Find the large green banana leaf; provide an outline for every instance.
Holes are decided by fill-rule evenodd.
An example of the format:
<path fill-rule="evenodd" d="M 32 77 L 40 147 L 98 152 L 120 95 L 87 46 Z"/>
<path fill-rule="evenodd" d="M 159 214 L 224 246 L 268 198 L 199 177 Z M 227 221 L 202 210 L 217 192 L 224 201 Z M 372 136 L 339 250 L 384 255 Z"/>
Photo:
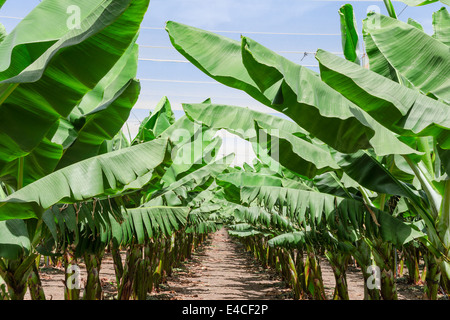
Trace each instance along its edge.
<path fill-rule="evenodd" d="M 209 76 L 218 81 L 231 87 L 243 90 L 259 101 L 266 105 L 270 103 L 264 95 L 262 95 L 258 88 L 249 75 L 242 62 L 241 49 L 240 42 L 213 33 L 172 21 L 168 21 L 166 25 L 166 30 L 174 47 L 194 65 Z"/>
<path fill-rule="evenodd" d="M 82 17 L 79 28 L 68 28 L 66 8 L 74 3 L 67 1 L 46 0 L 39 4 L 5 39 L 0 46 L 0 128 L 0 159 L 6 163 L 27 155 L 37 146 L 61 117 L 67 117 L 86 93 L 93 89 L 117 62 L 131 44 L 137 33 L 148 4 L 148 0 L 119 1 L 105 0 L 88 1 L 84 0 L 78 3 Z"/>
<path fill-rule="evenodd" d="M 247 38 L 242 38 L 242 56 L 238 57 L 238 43 L 225 37 L 215 35 L 209 32 L 168 21 L 166 28 L 176 49 L 201 70 L 223 84 L 243 90 L 259 101 L 287 115 L 302 127 L 338 150 L 344 152 L 353 152 L 362 148 L 374 147 L 380 155 L 395 153 L 409 153 L 413 151 L 399 141 L 369 116 L 360 110 L 356 111 L 356 106 L 324 84 L 315 73 L 308 69 L 293 63 Z M 255 88 L 259 88 L 260 92 L 255 94 Z M 251 80 L 247 79 L 250 72 Z"/>
<path fill-rule="evenodd" d="M 374 13 L 370 13 L 367 18 L 366 29 L 373 41 L 385 58 L 392 66 L 396 71 L 424 93 L 433 95 L 447 103 L 450 103 L 450 82 L 447 77 L 450 73 L 450 54 L 448 46 L 425 33 L 413 26 L 395 19 Z"/>
<path fill-rule="evenodd" d="M 370 34 L 367 30 L 366 23 L 367 25 L 367 18 L 363 22 L 363 27 L 362 31 L 363 35 L 365 49 L 369 62 L 370 71 L 371 70 L 385 77 L 393 80 L 398 82 L 398 76 L 396 70 L 392 66 L 386 59 L 374 42 L 370 35 Z"/>
<path fill-rule="evenodd" d="M 258 133 L 255 127 L 254 121 L 257 121 L 266 127 L 271 129 L 284 131 L 306 139 L 306 131 L 297 125 L 295 122 L 272 115 L 240 107 L 227 105 L 205 104 L 182 104 L 187 117 L 194 121 L 196 121 L 214 129 L 224 129 L 231 133 L 236 135 L 248 141 L 252 144 L 253 149 L 260 159 L 272 165 L 273 168 L 281 167 L 272 161 L 270 157 L 267 153 L 267 147 L 262 147 L 258 141 Z"/>
<path fill-rule="evenodd" d="M 450 15 L 448 11 L 445 7 L 442 7 L 441 9 L 436 12 L 433 13 L 433 26 L 434 32 L 433 37 L 448 46 L 450 46 Z"/>
<path fill-rule="evenodd" d="M 163 97 L 159 102 L 155 108 L 152 114 L 143 120 L 139 128 L 138 133 L 134 139 L 133 144 L 140 142 L 149 141 L 159 136 L 168 128 L 175 123 L 175 117 L 173 112 L 169 101 L 167 97 Z"/>
<path fill-rule="evenodd" d="M 339 10 L 341 28 L 342 40 L 342 46 L 345 58 L 350 61 L 354 62 L 358 64 L 360 63 L 359 57 L 360 53 L 359 46 L 359 38 L 355 15 L 354 14 L 353 7 L 349 4 L 344 4 Z"/>
<path fill-rule="evenodd" d="M 360 151 L 353 154 L 343 154 L 337 153 L 333 155 L 339 165 L 346 174 L 362 186 L 376 192 L 394 195 L 399 195 L 410 199 L 420 206 L 426 197 L 415 189 L 414 187 L 403 182 L 397 179 L 372 155 L 364 151 Z"/>
<path fill-rule="evenodd" d="M 140 141 L 151 140 L 157 137 L 170 138 L 172 144 L 172 148 L 171 152 L 173 163 L 167 170 L 162 179 L 163 183 L 163 187 L 167 187 L 178 179 L 189 174 L 215 159 L 215 155 L 220 147 L 222 141 L 220 137 L 215 137 L 217 130 L 206 127 L 194 122 L 183 116 L 176 121 L 169 102 L 167 98 L 163 97 L 156 108 L 153 114 L 145 120 L 141 125 L 138 133 L 133 143 L 137 143 Z"/>
<path fill-rule="evenodd" d="M 173 163 L 167 171 L 162 180 L 164 181 L 164 186 L 168 186 L 177 180 L 193 172 L 199 168 L 215 160 L 216 155 L 222 143 L 222 139 L 219 137 L 214 137 L 216 130 L 207 129 L 205 130 L 201 130 L 201 136 L 197 136 L 194 141 L 186 143 L 172 150 Z"/>
<path fill-rule="evenodd" d="M 374 72 L 356 65 L 323 50 L 318 50 L 316 57 L 320 64 L 321 77 L 327 84 L 367 112 L 384 126 L 401 135 L 409 135 L 432 136 L 436 137 L 442 148 L 446 149 L 450 148 L 450 115 L 447 105 L 426 96 L 414 90 L 401 85 Z"/>
<path fill-rule="evenodd" d="M 188 190 L 192 191 L 196 189 L 202 191 L 208 188 L 212 182 L 211 179 L 225 171 L 230 165 L 234 159 L 234 153 L 227 156 L 216 160 L 215 161 L 203 166 L 179 179 L 172 183 L 168 186 L 149 195 L 146 200 L 143 206 L 152 205 L 156 203 L 160 203 L 164 199 L 167 205 L 175 206 L 181 205 L 182 203 L 179 198 L 179 196 L 186 198 L 185 196 Z"/>
<path fill-rule="evenodd" d="M 215 178 L 219 185 L 224 185 L 224 183 L 231 184 L 239 188 L 243 186 L 274 186 L 295 188 L 308 190 L 312 190 L 302 182 L 280 177 L 274 175 L 258 173 L 250 172 L 232 172 L 220 174 Z"/>
<path fill-rule="evenodd" d="M 414 153 L 416 152 L 401 142 L 388 130 L 382 126 L 369 115 L 323 82 L 316 73 L 305 67 L 296 64 L 268 49 L 256 42 L 247 38 L 243 38 L 243 59 L 248 71 L 261 90 L 272 102 L 272 107 L 287 115 L 310 133 L 340 152 L 349 153 L 362 149 L 373 147 L 376 153 L 380 156 L 390 154 Z"/>
<path fill-rule="evenodd" d="M 167 155 L 168 139 L 158 139 L 147 143 L 90 158 L 59 170 L 15 192 L 0 202 L 0 220 L 35 218 L 40 216 L 44 210 L 58 203 L 71 203 L 88 200 L 97 197 L 113 196 L 120 192 L 132 189 L 140 189 L 156 175 L 162 175 L 157 170 L 159 166 L 169 165 Z"/>
<path fill-rule="evenodd" d="M 23 252 L 28 253 L 31 249 L 31 245 L 26 224 L 23 220 L 15 219 L 11 220 L 5 221 L 0 221 L 0 257 L 8 259 L 17 259 Z"/>
<path fill-rule="evenodd" d="M 310 226 L 315 223 L 319 224 L 324 218 L 332 229 L 336 216 L 339 216 L 339 222 L 345 224 L 363 232 L 373 233 L 375 235 L 379 235 L 386 241 L 392 242 L 397 245 L 402 245 L 416 238 L 425 237 L 423 233 L 412 226 L 407 224 L 385 212 L 373 207 L 369 209 L 361 202 L 356 200 L 344 198 L 318 192 L 276 187 L 264 186 L 260 187 L 243 187 L 241 191 L 243 203 L 251 203 L 256 200 L 269 209 L 273 208 L 276 205 L 286 206 L 290 214 L 292 220 L 294 218 L 299 221 L 304 221 L 308 214 L 311 218 L 308 222 Z M 380 226 L 378 228 L 373 220 L 373 214 Z"/>
<path fill-rule="evenodd" d="M 85 123 L 78 133 L 69 121 L 62 119 L 59 120 L 60 125 L 57 131 L 51 140 L 44 138 L 38 146 L 30 153 L 22 159 L 18 159 L 4 164 L 1 172 L 2 180 L 12 186 L 18 185 L 18 171 L 22 160 L 22 187 L 49 174 L 55 170 L 96 155 L 100 152 L 100 148 L 106 139 L 113 139 L 116 133 L 122 128 L 123 124 L 127 119 L 131 108 L 137 99 L 139 92 L 139 83 L 133 80 L 129 80 L 116 94 L 110 101 L 105 102 L 106 109 L 88 115 L 83 119 Z"/>
<path fill-rule="evenodd" d="M 194 120 L 216 129 L 224 129 L 242 138 L 251 142 L 256 142 L 260 147 L 262 141 L 267 139 L 261 139 L 258 142 L 258 134 L 265 133 L 267 137 L 274 136 L 273 141 L 278 141 L 282 144 L 283 139 L 293 139 L 297 141 L 294 152 L 297 151 L 299 156 L 309 163 L 308 164 L 320 169 L 329 168 L 334 169 L 338 169 L 338 167 L 330 156 L 328 152 L 324 152 L 319 146 L 309 143 L 308 139 L 305 135 L 303 129 L 293 122 L 282 118 L 240 107 L 225 105 L 182 104 L 187 116 Z M 279 156 L 288 159 L 290 151 L 282 146 L 278 146 Z M 303 166 L 300 166 L 297 172 L 307 176 L 315 176 L 312 172 Z M 257 130 L 253 121 L 261 125 Z M 282 163 L 286 166 L 290 161 Z M 293 162 L 291 167 L 297 167 Z"/>
<path fill-rule="evenodd" d="M 263 149 L 268 151 L 267 146 L 262 146 L 262 141 L 270 142 L 271 150 L 277 154 L 273 154 L 275 161 L 279 158 L 287 159 L 282 164 L 286 167 L 292 169 L 294 168 L 296 172 L 305 176 L 312 177 L 317 173 L 323 172 L 327 170 L 338 169 L 338 167 L 328 153 L 319 147 L 308 142 L 303 133 L 305 131 L 292 122 L 278 117 L 244 108 L 232 106 L 222 105 L 184 104 L 183 107 L 187 116 L 206 125 L 216 129 L 224 129 L 246 140 L 252 142 L 254 149 L 258 156 L 262 156 Z M 285 146 L 284 139 L 294 139 L 298 142 L 290 144 L 294 146 L 295 150 L 291 150 Z M 301 163 L 289 161 L 289 152 L 297 152 L 297 159 L 302 159 Z M 260 122 L 264 124 L 264 128 L 255 129 L 255 125 L 252 121 Z M 265 137 L 260 136 L 265 133 Z M 301 139 L 302 136 L 305 140 Z"/>
<path fill-rule="evenodd" d="M 124 222 L 119 224 L 113 219 L 112 234 L 113 241 L 119 245 L 122 244 L 129 244 L 134 236 L 138 241 L 138 243 L 143 243 L 145 239 L 149 239 L 163 235 L 168 236 L 182 227 L 186 225 L 189 208 L 185 207 L 141 207 L 137 208 L 129 209 L 124 210 L 123 216 L 125 217 Z"/>
<path fill-rule="evenodd" d="M 77 127 L 77 139 L 64 151 L 64 155 L 60 161 L 57 168 L 61 168 L 87 158 L 98 155 L 100 147 L 105 140 L 111 140 L 121 129 L 128 118 L 131 110 L 138 98 L 140 91 L 140 86 L 138 82 L 132 79 L 136 76 L 137 69 L 138 53 L 138 45 L 133 43 L 116 64 L 108 73 L 97 85 L 96 87 L 85 95 L 80 103 L 72 112 L 69 116 L 70 121 Z"/>
<path fill-rule="evenodd" d="M 353 198 L 355 193 L 357 193 L 357 189 L 360 185 L 344 173 L 340 179 L 335 172 L 328 172 L 317 176 L 313 180 L 314 184 L 314 188 L 321 192 L 343 197 Z"/>
<path fill-rule="evenodd" d="M 128 118 L 132 108 L 137 101 L 141 88 L 139 82 L 135 80 L 129 80 L 113 99 L 107 102 L 108 106 L 103 110 L 89 114 L 85 118 L 85 123 L 77 135 L 77 139 L 73 143 L 64 153 L 56 169 L 60 169 L 77 162 L 99 154 L 101 153 L 101 147 L 104 142 L 108 140 L 112 140 L 121 129 Z"/>
<path fill-rule="evenodd" d="M 242 57 L 238 59 L 236 55 L 238 44 L 224 37 L 217 36 L 205 31 L 175 23 L 169 22 L 166 28 L 175 47 L 200 69 L 218 81 L 232 87 L 241 89 L 265 104 L 287 115 L 305 129 L 336 149 L 342 152 L 353 152 L 362 148 L 374 147 L 379 155 L 395 153 L 410 153 L 414 151 L 402 143 L 369 116 L 322 82 L 315 73 L 308 69 L 293 63 L 247 38 L 242 38 Z M 229 69 L 240 75 L 250 74 L 252 82 L 245 76 L 238 79 L 229 75 Z M 225 54 L 232 50 L 234 59 L 228 58 Z M 255 94 L 255 85 L 259 88 L 260 94 Z M 261 99 L 261 94 L 265 95 L 266 99 Z M 200 47 L 198 38 L 203 42 Z"/>
<path fill-rule="evenodd" d="M 257 122 L 257 128 L 258 138 L 262 135 L 265 137 L 258 139 L 258 146 L 269 150 L 268 154 L 283 166 L 288 169 L 308 178 L 312 178 L 317 175 L 329 171 L 338 170 L 339 167 L 332 157 L 327 146 L 315 144 L 289 133 L 277 129 L 272 130 L 261 127 Z"/>
<path fill-rule="evenodd" d="M 255 120 L 269 128 L 277 129 L 304 137 L 307 132 L 302 128 L 292 121 L 266 113 L 260 112 L 247 108 L 229 105 L 207 104 L 183 104 L 183 108 L 187 117 L 194 121 L 199 122 L 207 126 L 218 130 L 223 129 L 237 135 L 243 139 L 250 141 L 256 137 L 256 132 L 254 122 Z"/>
<path fill-rule="evenodd" d="M 450 1 L 448 0 L 399 0 L 410 6 L 421 6 L 431 4 L 439 1 L 447 5 L 450 5 Z"/>
<path fill-rule="evenodd" d="M 41 178 L 54 171 L 60 160 L 63 154 L 63 148 L 60 144 L 50 141 L 48 138 L 44 137 L 37 147 L 32 150 L 28 155 L 21 159 L 17 159 L 10 162 L 4 162 L 0 160 L 0 180 L 15 188 L 20 184 L 25 186 Z M 19 169 L 22 165 L 22 173 L 20 178 Z M 18 182 L 22 179 L 21 183 Z"/>

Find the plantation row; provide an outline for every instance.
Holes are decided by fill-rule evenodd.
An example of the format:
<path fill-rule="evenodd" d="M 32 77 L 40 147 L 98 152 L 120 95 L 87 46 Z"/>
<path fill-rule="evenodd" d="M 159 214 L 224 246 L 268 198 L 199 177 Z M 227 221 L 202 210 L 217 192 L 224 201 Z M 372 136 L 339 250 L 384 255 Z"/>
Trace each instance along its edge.
<path fill-rule="evenodd" d="M 363 22 L 363 39 L 370 66 L 361 66 L 356 20 L 351 5 L 343 5 L 339 11 L 345 59 L 320 49 L 316 53 L 320 74 L 294 63 L 249 38 L 238 41 L 169 20 L 165 28 L 174 47 L 195 66 L 219 83 L 239 89 L 294 121 L 236 106 L 214 104 L 209 99 L 197 104 L 183 104 L 185 115 L 176 120 L 166 97 L 141 124 L 137 137 L 128 137 L 121 131 L 141 91 L 136 78 L 138 50 L 136 39 L 150 0 L 101 0 L 79 1 L 82 23 L 75 29 L 66 23 L 70 0 L 44 0 L 9 34 L 4 34 L 0 47 L 2 66 L 0 73 L 0 275 L 3 281 L 0 299 L 23 299 L 28 289 L 32 299 L 45 299 L 37 264 L 41 256 L 63 261 L 66 272 L 65 299 L 102 299 L 99 269 L 107 247 L 113 255 L 119 299 L 143 299 L 207 237 L 224 223 L 265 265 L 277 268 L 293 287 L 295 299 L 324 299 L 324 294 L 318 257 L 323 254 L 331 264 L 336 280 L 334 299 L 349 299 L 345 272 L 352 259 L 360 266 L 366 283 L 379 278 L 379 286 L 365 286 L 365 299 L 397 299 L 395 275 L 398 256 L 406 264 L 411 282 L 419 283 L 419 263 L 426 265 L 424 298 L 433 299 L 450 290 L 450 111 L 450 15 L 445 7 L 433 14 L 434 35 L 427 35 L 419 24 L 411 19 L 406 23 L 399 21 L 389 0 L 385 1 L 389 16 L 370 12 Z M 222 141 L 216 134 L 222 128 L 251 143 L 258 160 L 240 167 L 232 166 L 233 154 L 221 159 L 215 158 Z M 84 261 L 88 274 L 83 293 L 70 285 L 72 266 Z M 120 249 L 128 251 L 125 263 L 120 260 Z"/>

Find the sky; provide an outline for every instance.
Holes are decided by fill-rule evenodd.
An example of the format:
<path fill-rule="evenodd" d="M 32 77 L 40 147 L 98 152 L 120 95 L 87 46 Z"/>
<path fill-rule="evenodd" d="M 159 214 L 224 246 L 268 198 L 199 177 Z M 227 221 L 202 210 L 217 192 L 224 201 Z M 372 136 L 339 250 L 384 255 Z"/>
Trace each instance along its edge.
<path fill-rule="evenodd" d="M 247 36 L 297 63 L 318 71 L 317 62 L 314 57 L 314 52 L 319 48 L 338 54 L 342 52 L 338 9 L 344 4 L 349 3 L 353 5 L 359 30 L 368 11 L 373 10 L 388 15 L 382 1 L 298 0 L 152 0 L 144 19 L 138 41 L 140 45 L 138 72 L 137 78 L 141 81 L 141 95 L 132 112 L 128 121 L 128 127 L 133 138 L 140 123 L 156 105 L 163 96 L 167 96 L 178 118 L 183 114 L 182 103 L 199 103 L 210 97 L 214 103 L 241 106 L 264 112 L 276 114 L 273 110 L 259 103 L 241 91 L 224 86 L 211 79 L 191 64 L 172 47 L 168 35 L 164 29 L 166 21 L 171 20 L 218 33 L 236 40 L 240 39 L 241 35 Z M 421 23 L 427 33 L 432 34 L 432 13 L 445 5 L 440 2 L 420 7 L 409 7 L 398 1 L 392 2 L 401 21 L 407 21 L 410 17 Z M 38 4 L 40 0 L 8 0 L 0 11 L 0 20 L 9 32 Z M 223 145 L 218 153 L 222 155 L 236 153 L 235 165 L 241 165 L 244 161 L 250 163 L 255 156 L 249 144 L 230 134 L 219 132 L 223 139 Z"/>

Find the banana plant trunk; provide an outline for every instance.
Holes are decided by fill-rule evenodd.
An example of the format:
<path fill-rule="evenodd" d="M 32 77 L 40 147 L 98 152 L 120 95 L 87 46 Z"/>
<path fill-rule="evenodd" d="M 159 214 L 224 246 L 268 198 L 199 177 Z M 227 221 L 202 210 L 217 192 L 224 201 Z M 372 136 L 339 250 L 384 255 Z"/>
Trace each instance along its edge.
<path fill-rule="evenodd" d="M 137 263 L 136 272 L 136 278 L 134 284 L 134 294 L 137 300 L 146 300 L 147 296 L 150 286 L 149 282 L 150 282 L 152 278 L 149 271 L 150 263 L 149 259 L 144 257 L 145 258 L 139 258 Z"/>
<path fill-rule="evenodd" d="M 327 251 L 325 254 L 329 261 L 331 265 L 335 279 L 335 289 L 333 297 L 333 300 L 349 300 L 348 288 L 346 276 L 346 272 L 350 258 L 350 255 L 346 253 Z"/>
<path fill-rule="evenodd" d="M 305 278 L 305 272 L 304 255 L 303 250 L 298 249 L 296 252 L 295 262 L 295 266 L 297 274 L 297 276 L 299 284 L 301 290 L 299 294 L 299 299 L 305 299 L 306 297 L 307 288 Z"/>
<path fill-rule="evenodd" d="M 437 300 L 437 295 L 439 290 L 441 277 L 441 271 L 439 266 L 440 262 L 431 254 L 425 254 L 424 257 L 425 263 L 427 267 L 427 271 L 425 280 L 424 295 L 424 299 L 431 300 Z"/>
<path fill-rule="evenodd" d="M 450 279 L 446 274 L 445 272 L 441 272 L 441 286 L 444 291 L 445 294 L 449 295 L 450 293 Z"/>
<path fill-rule="evenodd" d="M 420 280 L 419 258 L 420 253 L 418 249 L 411 245 L 409 246 L 404 248 L 403 253 L 404 251 L 405 261 L 408 271 L 408 278 L 409 282 L 416 285 L 419 284 Z"/>
<path fill-rule="evenodd" d="M 135 279 L 136 271 L 138 267 L 139 260 L 142 254 L 142 250 L 140 246 L 136 244 L 131 244 L 127 251 L 127 255 L 123 275 L 119 284 L 118 291 L 118 300 L 130 300 L 133 294 L 133 287 Z"/>
<path fill-rule="evenodd" d="M 307 258 L 305 264 L 305 274 L 307 287 L 314 300 L 326 300 L 326 296 L 323 281 L 322 274 L 319 261 L 312 247 L 307 246 Z"/>
<path fill-rule="evenodd" d="M 84 258 L 86 266 L 87 275 L 87 279 L 86 284 L 84 289 L 83 300 L 101 300 L 103 295 L 101 282 L 100 278 L 100 274 L 101 262 L 104 254 L 103 250 L 97 254 L 85 254 Z"/>
<path fill-rule="evenodd" d="M 395 261 L 395 257 L 396 251 L 394 247 L 391 243 L 386 243 L 379 240 L 374 242 L 375 246 L 373 251 L 375 260 L 377 265 L 380 269 L 381 275 L 381 286 L 380 290 L 382 298 L 385 300 L 398 300 L 396 281 L 396 276 L 395 272 L 396 268 Z"/>
<path fill-rule="evenodd" d="M 32 267 L 32 270 L 28 278 L 28 286 L 30 294 L 32 300 L 46 300 L 45 293 L 41 282 L 37 265 L 34 263 Z"/>
<path fill-rule="evenodd" d="M 12 260 L 0 259 L 0 275 L 3 279 L 6 284 L 8 292 L 8 295 L 11 300 L 23 300 L 25 296 L 27 289 L 28 280 L 31 273 L 33 269 L 33 265 L 35 264 L 36 254 L 31 254 L 29 255 L 18 259 Z"/>
<path fill-rule="evenodd" d="M 113 243 L 111 243 L 111 253 L 113 260 L 114 267 L 116 280 L 117 285 L 119 285 L 120 281 L 122 278 L 124 270 L 122 259 L 119 246 Z"/>
<path fill-rule="evenodd" d="M 64 296 L 65 300 L 80 300 L 80 291 L 81 291 L 79 275 L 79 270 L 77 260 L 72 249 L 70 247 L 65 250 L 63 257 L 64 266 L 65 270 L 64 291 Z"/>

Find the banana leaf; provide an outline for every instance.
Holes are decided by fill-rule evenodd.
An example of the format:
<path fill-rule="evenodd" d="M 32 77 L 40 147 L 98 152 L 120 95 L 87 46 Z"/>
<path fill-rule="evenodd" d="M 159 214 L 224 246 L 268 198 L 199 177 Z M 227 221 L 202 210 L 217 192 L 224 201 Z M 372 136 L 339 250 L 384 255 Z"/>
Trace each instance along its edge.
<path fill-rule="evenodd" d="M 183 207 L 138 207 L 140 208 L 125 209 L 123 214 L 125 218 L 123 223 L 119 227 L 117 226 L 113 229 L 112 238 L 117 245 L 121 245 L 129 244 L 134 237 L 140 244 L 144 243 L 145 239 L 150 239 L 162 236 L 169 236 L 176 231 L 180 230 L 184 226 L 186 225 L 189 211 L 189 208 Z M 126 232 L 125 230 L 131 230 L 131 233 Z"/>
<path fill-rule="evenodd" d="M 450 1 L 448 0 L 398 0 L 408 5 L 409 6 L 421 6 L 431 4 L 439 1 L 447 5 L 450 5 Z"/>
<path fill-rule="evenodd" d="M 294 63 L 266 48 L 254 41 L 243 37 L 243 55 L 244 63 L 263 93 L 272 100 L 272 107 L 287 115 L 310 133 L 340 152 L 349 153 L 362 149 L 373 148 L 378 155 L 416 153 L 414 150 L 398 140 L 396 136 L 377 122 L 369 115 L 326 84 L 311 70 Z"/>
<path fill-rule="evenodd" d="M 408 18 L 408 19 L 407 23 L 415 27 L 424 32 L 423 26 L 418 22 L 415 20 L 411 18 Z"/>
<path fill-rule="evenodd" d="M 258 88 L 249 75 L 242 62 L 241 49 L 240 42 L 213 33 L 172 21 L 166 22 L 166 30 L 175 49 L 177 50 L 194 65 L 209 76 L 219 82 L 234 88 L 243 90 L 262 103 L 268 105 L 270 103 L 265 96 L 261 94 Z"/>
<path fill-rule="evenodd" d="M 277 129 L 294 134 L 299 136 L 303 136 L 307 134 L 305 130 L 292 121 L 273 115 L 252 110 L 247 108 L 229 105 L 207 104 L 185 104 L 183 106 L 185 113 L 192 121 L 196 121 L 215 129 L 225 129 L 231 133 L 235 134 L 244 139 L 250 141 L 256 137 L 256 132 L 254 122 L 255 120 L 269 128 Z"/>
<path fill-rule="evenodd" d="M 134 78 L 137 71 L 138 47 L 134 42 L 116 64 L 108 73 L 97 85 L 96 87 L 85 95 L 80 103 L 72 112 L 69 116 L 70 121 L 80 127 L 77 131 L 77 137 L 69 147 L 65 149 L 64 154 L 59 163 L 57 168 L 59 169 L 79 161 L 99 154 L 100 147 L 105 140 L 111 140 L 121 129 L 128 118 L 131 110 L 138 98 L 140 91 L 140 85 Z"/>
<path fill-rule="evenodd" d="M 391 64 L 387 60 L 376 45 L 372 38 L 367 30 L 367 25 L 368 21 L 366 18 L 363 22 L 363 27 L 362 31 L 363 35 L 365 49 L 369 62 L 369 69 L 381 75 L 394 81 L 398 82 L 398 75 L 396 71 Z M 372 23 L 375 21 L 371 21 Z"/>
<path fill-rule="evenodd" d="M 401 21 L 375 13 L 370 13 L 367 18 L 366 29 L 373 41 L 385 58 L 392 66 L 395 70 L 425 94 L 434 96 L 448 104 L 450 103 L 450 83 L 447 76 L 450 72 L 450 55 L 448 46 L 423 32 L 415 27 Z"/>
<path fill-rule="evenodd" d="M 89 200 L 95 197 L 105 197 L 117 195 L 118 193 L 142 188 L 146 184 L 150 182 L 155 175 L 161 177 L 158 167 L 170 165 L 167 155 L 168 140 L 164 139 L 158 139 L 150 142 L 87 159 L 66 167 L 28 185 L 0 201 L 0 220 L 15 219 L 39 218 L 45 210 L 58 203 L 71 203 Z"/>
<path fill-rule="evenodd" d="M 326 172 L 340 169 L 332 157 L 326 145 L 319 146 L 292 134 L 283 132 L 282 130 L 269 130 L 260 126 L 256 122 L 258 137 L 264 135 L 264 139 L 258 138 L 258 146 L 269 150 L 269 154 L 284 167 L 308 178 L 312 178 L 315 176 Z"/>
<path fill-rule="evenodd" d="M 434 31 L 433 38 L 434 38 L 447 45 L 448 46 L 450 46 L 450 15 L 448 11 L 445 7 L 442 7 L 441 9 L 436 12 L 433 13 L 433 27 Z"/>
<path fill-rule="evenodd" d="M 143 205 L 144 206 L 154 205 L 156 203 L 162 203 L 166 200 L 166 204 L 172 206 L 182 204 L 178 197 L 186 198 L 187 190 L 192 191 L 196 190 L 201 191 L 206 190 L 213 182 L 214 177 L 223 172 L 228 168 L 234 159 L 234 153 L 227 156 L 216 160 L 215 161 L 203 166 L 179 179 L 167 186 L 148 195 L 147 196 Z M 183 200 L 189 202 L 188 198 Z"/>
<path fill-rule="evenodd" d="M 168 22 L 166 28 L 176 49 L 201 70 L 223 84 L 243 90 L 259 101 L 287 115 L 312 134 L 341 152 L 353 152 L 360 149 L 374 147 L 379 155 L 395 153 L 410 153 L 415 151 L 402 143 L 369 116 L 360 110 L 350 102 L 324 84 L 314 72 L 304 67 L 295 64 L 267 49 L 247 38 L 242 38 L 242 56 L 238 57 L 238 43 L 227 38 L 215 35 L 209 32 L 172 22 Z M 251 80 L 247 79 L 250 72 Z M 260 92 L 255 92 L 258 87 Z"/>
<path fill-rule="evenodd" d="M 143 142 L 152 140 L 159 136 L 168 128 L 175 123 L 175 118 L 169 101 L 167 97 L 163 97 L 159 102 L 152 114 L 151 114 L 143 120 L 139 128 L 138 133 L 131 144 L 135 144 L 139 142 Z"/>
<path fill-rule="evenodd" d="M 66 8 L 74 3 L 67 0 L 60 1 L 48 0 L 40 3 L 27 17 L 25 17 L 0 45 L 0 92 L 1 97 L 0 114 L 0 161 L 3 167 L 10 162 L 28 155 L 41 143 L 44 138 L 51 139 L 48 132 L 56 128 L 58 119 L 67 117 L 78 103 L 111 69 L 130 46 L 136 35 L 148 4 L 148 0 L 120 1 L 102 0 L 90 1 L 84 0 L 79 2 L 81 17 L 80 28 L 68 28 Z M 29 27 L 38 25 L 42 27 Z"/>
<path fill-rule="evenodd" d="M 0 221 L 0 257 L 12 260 L 17 258 L 24 254 L 28 254 L 31 250 L 31 245 L 26 224 L 23 220 L 15 219 L 11 220 L 5 221 Z"/>
<path fill-rule="evenodd" d="M 387 241 L 399 246 L 421 237 L 425 237 L 425 234 L 418 230 L 413 225 L 409 225 L 398 219 L 374 207 L 370 208 L 366 206 L 361 202 L 356 200 L 338 197 L 332 195 L 311 191 L 300 190 L 276 187 L 261 186 L 263 187 L 246 187 L 242 188 L 242 198 L 245 203 L 250 203 L 257 200 L 267 208 L 270 209 L 276 204 L 287 207 L 293 219 L 295 216 L 300 222 L 309 216 L 311 217 L 308 221 L 310 226 L 325 220 L 330 227 L 333 228 L 335 219 L 364 233 L 369 236 L 381 236 L 384 241 Z M 379 227 L 374 223 L 373 216 L 379 224 Z M 362 218 L 363 215 L 370 219 Z"/>
<path fill-rule="evenodd" d="M 345 58 L 350 61 L 355 63 L 360 64 L 359 55 L 360 55 L 359 44 L 359 37 L 357 28 L 356 19 L 354 14 L 353 7 L 349 4 L 344 4 L 339 10 L 341 28 L 342 40 L 342 46 Z"/>
<path fill-rule="evenodd" d="M 321 79 L 334 89 L 363 109 L 383 125 L 398 134 L 416 136 L 434 136 L 444 150 L 450 148 L 450 115 L 447 105 L 424 95 L 414 90 L 401 85 L 376 73 L 348 62 L 343 59 L 320 49 L 315 56 L 320 63 Z"/>

